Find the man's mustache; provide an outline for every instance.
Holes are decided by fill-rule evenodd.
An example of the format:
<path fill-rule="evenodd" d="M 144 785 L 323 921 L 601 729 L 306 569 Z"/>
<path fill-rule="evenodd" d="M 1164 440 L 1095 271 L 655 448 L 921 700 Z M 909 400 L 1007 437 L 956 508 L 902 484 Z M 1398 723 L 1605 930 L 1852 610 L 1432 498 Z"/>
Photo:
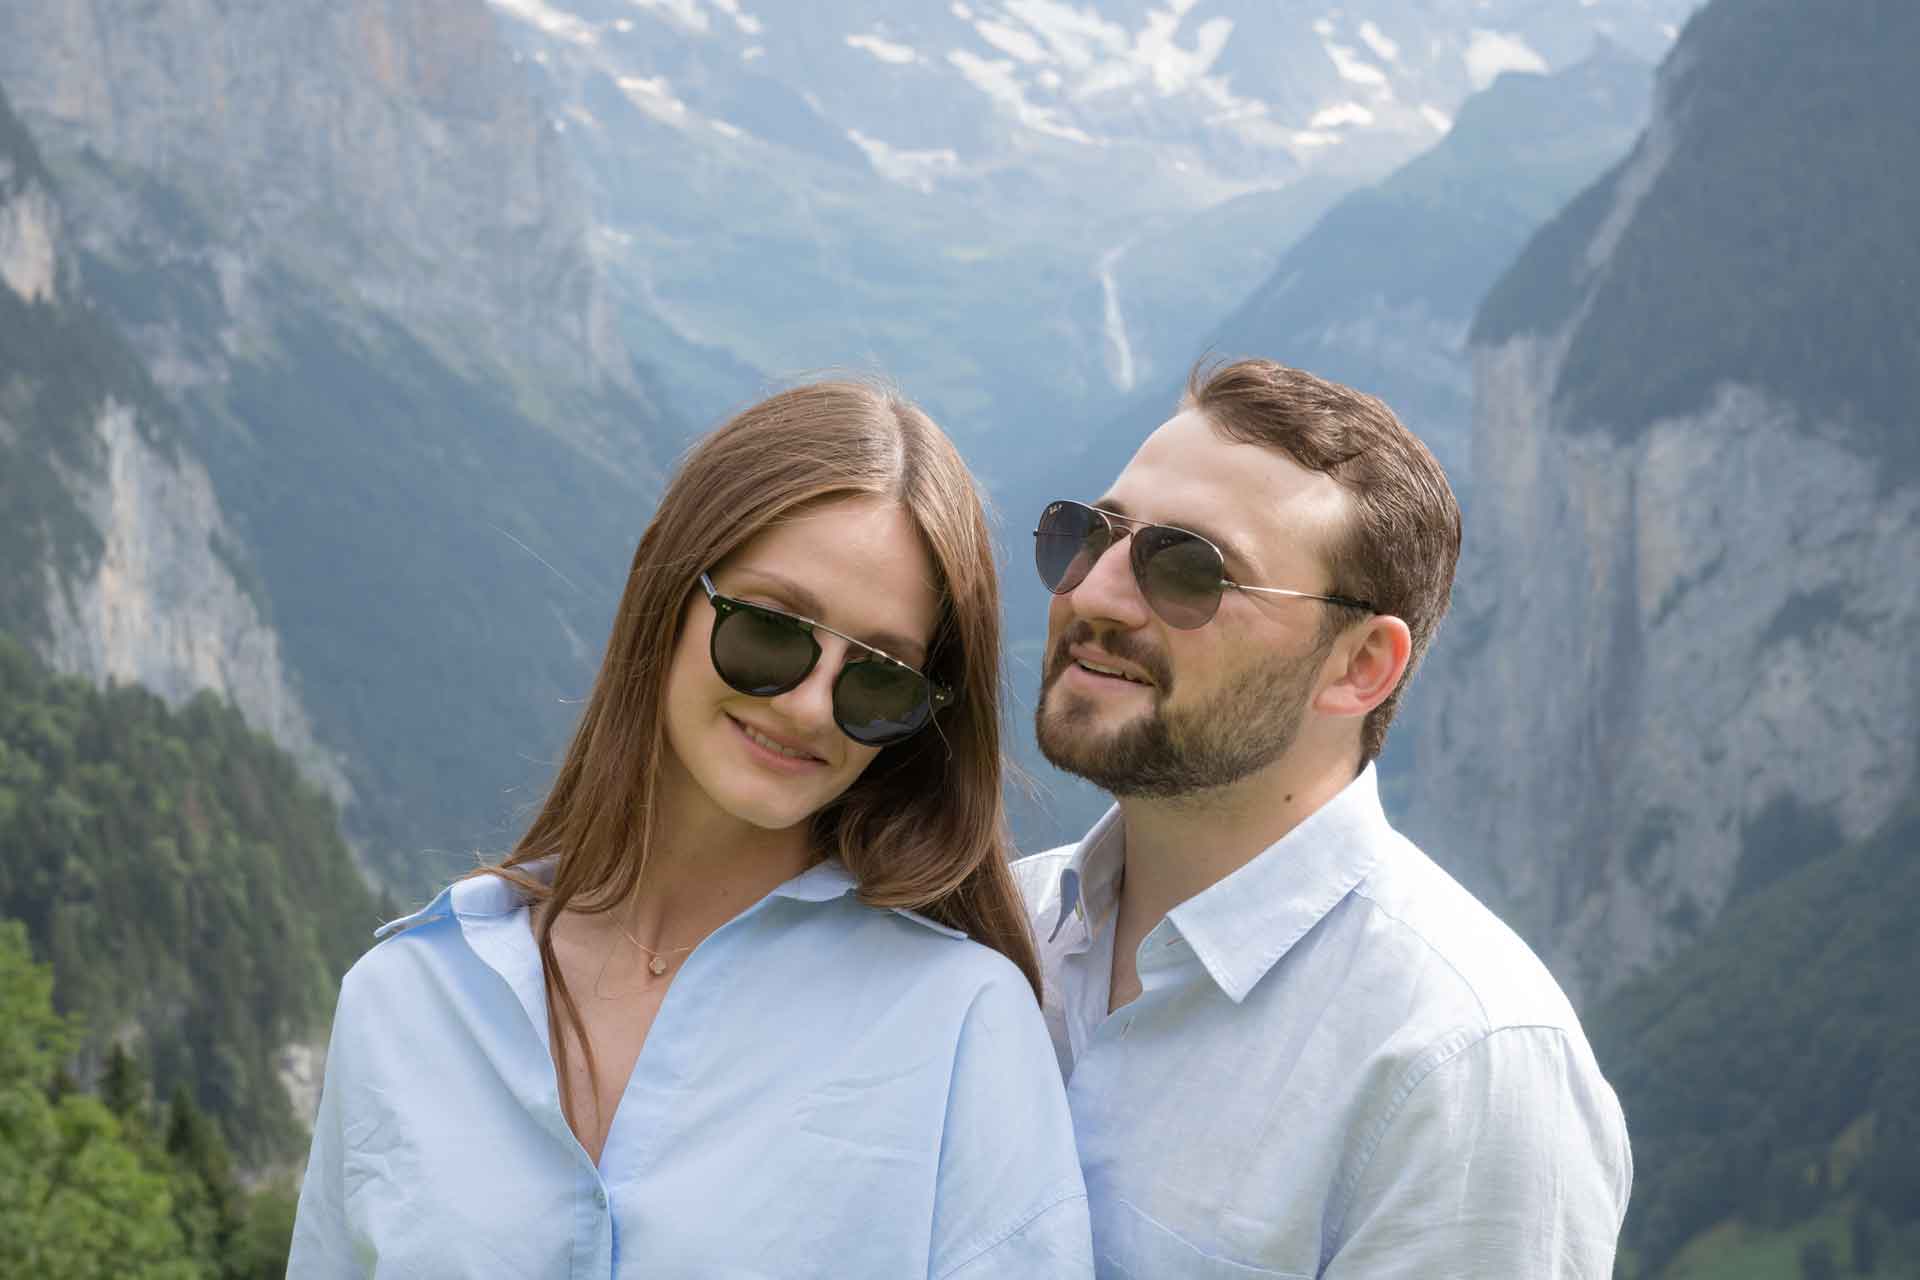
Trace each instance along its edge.
<path fill-rule="evenodd" d="M 1072 661 L 1070 650 L 1074 645 L 1089 644 L 1098 647 L 1114 658 L 1135 665 L 1153 682 L 1157 694 L 1163 698 L 1171 692 L 1172 672 L 1164 654 L 1142 641 L 1132 633 L 1115 630 L 1102 638 L 1090 622 L 1083 619 L 1074 622 L 1062 633 L 1049 654 L 1041 689 L 1049 687 Z"/>

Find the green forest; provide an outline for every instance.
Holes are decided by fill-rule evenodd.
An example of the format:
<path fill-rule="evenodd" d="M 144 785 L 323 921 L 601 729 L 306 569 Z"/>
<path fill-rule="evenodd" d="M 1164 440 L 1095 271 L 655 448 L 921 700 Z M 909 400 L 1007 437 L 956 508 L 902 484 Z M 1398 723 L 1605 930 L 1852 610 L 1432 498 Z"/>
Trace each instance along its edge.
<path fill-rule="evenodd" d="M 332 802 L 300 779 L 290 759 L 209 694 L 175 711 L 140 687 L 97 688 L 51 674 L 21 646 L 0 633 L 0 934 L 0 1274 L 42 1277 L 245 1277 L 283 1274 L 292 1217 L 290 1178 L 305 1153 L 305 1118 L 281 1077 L 289 1059 L 314 1054 L 324 1039 L 339 981 L 387 908 L 370 893 L 337 834 Z"/>
<path fill-rule="evenodd" d="M 1920 1021 L 1912 1013 L 1920 979 L 1920 931 L 1914 930 L 1913 903 L 1920 898 L 1920 804 L 1914 804 L 1870 840 L 1812 857 L 1728 907 L 1703 939 L 1657 974 L 1624 990 L 1588 1017 L 1589 1034 L 1625 1109 L 1635 1153 L 1635 1182 L 1617 1275 L 1623 1280 L 1823 1280 L 1845 1276 L 1920 1278 Z"/>

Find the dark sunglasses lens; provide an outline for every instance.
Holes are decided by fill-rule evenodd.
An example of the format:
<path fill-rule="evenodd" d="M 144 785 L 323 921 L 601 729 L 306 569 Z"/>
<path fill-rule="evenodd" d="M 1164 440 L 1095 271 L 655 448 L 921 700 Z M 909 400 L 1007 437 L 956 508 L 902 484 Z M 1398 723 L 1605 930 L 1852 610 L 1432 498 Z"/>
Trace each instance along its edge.
<path fill-rule="evenodd" d="M 1196 535 L 1168 527 L 1150 526 L 1135 533 L 1130 554 L 1144 597 L 1157 614 L 1173 628 L 1192 629 L 1205 625 L 1216 614 L 1223 589 L 1223 566 L 1218 553 L 1210 543 Z"/>
<path fill-rule="evenodd" d="M 834 685 L 834 717 L 845 734 L 864 745 L 881 745 L 908 737 L 925 726 L 933 713 L 926 680 L 916 673 L 892 663 L 874 659 L 847 664 Z"/>
<path fill-rule="evenodd" d="M 819 652 L 808 630 L 793 621 L 743 604 L 716 619 L 711 645 L 712 660 L 717 673 L 734 689 L 753 696 L 772 696 L 796 686 L 810 670 Z"/>
<path fill-rule="evenodd" d="M 1043 585 L 1054 594 L 1063 594 L 1077 587 L 1110 544 L 1110 533 L 1104 520 L 1093 510 L 1079 503 L 1063 501 L 1050 504 L 1042 514 L 1036 530 L 1036 565 Z"/>

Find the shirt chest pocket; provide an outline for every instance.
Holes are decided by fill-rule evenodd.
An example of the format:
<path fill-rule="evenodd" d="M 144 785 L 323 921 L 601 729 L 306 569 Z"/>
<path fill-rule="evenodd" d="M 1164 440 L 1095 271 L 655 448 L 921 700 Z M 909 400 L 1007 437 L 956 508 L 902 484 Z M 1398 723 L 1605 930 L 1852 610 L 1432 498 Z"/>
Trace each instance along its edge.
<path fill-rule="evenodd" d="M 1312 1280 L 1311 1273 L 1270 1269 L 1241 1263 L 1211 1254 L 1167 1228 L 1124 1200 L 1111 1201 L 1095 1228 L 1096 1275 L 1101 1280 L 1167 1280 L 1173 1276 L 1185 1280 Z"/>

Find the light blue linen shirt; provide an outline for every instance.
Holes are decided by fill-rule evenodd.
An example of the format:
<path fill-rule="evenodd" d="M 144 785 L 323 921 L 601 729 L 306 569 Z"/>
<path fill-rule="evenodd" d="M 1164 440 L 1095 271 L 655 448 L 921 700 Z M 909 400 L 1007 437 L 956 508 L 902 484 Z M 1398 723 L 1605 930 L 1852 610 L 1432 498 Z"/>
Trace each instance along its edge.
<path fill-rule="evenodd" d="M 1049 1025 L 1065 1075 L 1090 1196 L 1098 1276 L 1164 1280 L 1276 1277 L 1364 1280 L 1606 1280 L 1632 1181 L 1625 1121 L 1566 999 L 1540 962 L 1510 930 L 1386 822 L 1371 766 L 1336 798 L 1242 868 L 1170 911 L 1137 948 L 1141 995 L 1109 1016 L 1110 966 L 1126 831 L 1114 809 L 1079 844 L 1024 859 L 1014 866 L 1041 940 Z"/>
<path fill-rule="evenodd" d="M 394 923 L 344 978 L 293 1240 L 290 1277 L 569 1277 L 1088 1277 L 1091 1273 L 1088 1213 L 1063 1090 L 1032 989 L 1006 958 L 916 914 L 860 905 L 850 873 L 832 860 L 810 868 L 710 935 L 685 959 L 654 1020 L 596 1167 L 565 1122 L 549 1048 L 546 998 L 529 912 L 512 886 L 494 876 L 458 881 L 422 911 Z"/>

